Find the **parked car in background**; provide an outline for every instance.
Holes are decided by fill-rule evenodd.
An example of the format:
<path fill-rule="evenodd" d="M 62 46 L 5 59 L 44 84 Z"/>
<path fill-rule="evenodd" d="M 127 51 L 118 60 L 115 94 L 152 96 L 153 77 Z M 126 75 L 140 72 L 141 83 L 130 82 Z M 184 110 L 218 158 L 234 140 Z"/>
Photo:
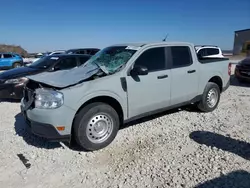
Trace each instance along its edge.
<path fill-rule="evenodd" d="M 111 143 L 115 138 L 121 124 L 149 115 L 173 108 L 193 103 L 203 112 L 210 112 L 216 109 L 220 99 L 220 94 L 229 87 L 230 70 L 230 66 L 228 58 L 206 58 L 198 59 L 193 44 L 181 42 L 177 43 L 161 42 L 159 43 L 125 44 L 116 45 L 105 48 L 96 55 L 88 60 L 84 66 L 68 71 L 61 71 L 56 74 L 44 73 L 32 76 L 28 76 L 29 80 L 26 85 L 24 97 L 21 102 L 22 113 L 30 126 L 33 133 L 51 140 L 64 140 L 69 141 L 74 138 L 82 148 L 88 150 L 97 150 L 105 147 Z"/>
<path fill-rule="evenodd" d="M 46 53 L 39 53 L 35 56 L 37 57 L 31 58 L 24 58 L 24 66 L 28 66 L 32 64 L 34 62 L 45 56 L 53 55 L 62 54 L 66 52 L 63 50 L 57 50 L 52 52 Z"/>
<path fill-rule="evenodd" d="M 94 55 L 99 51 L 101 50 L 97 48 L 81 48 L 79 49 L 70 49 L 65 52 L 65 53 L 70 54 L 83 54 Z"/>
<path fill-rule="evenodd" d="M 36 74 L 47 71 L 52 72 L 60 70 L 64 70 L 69 69 L 80 66 L 81 65 L 85 63 L 91 56 L 87 55 L 83 55 L 71 54 L 73 55 L 65 54 L 57 54 L 59 55 L 46 56 L 31 64 L 30 66 L 26 67 L 21 67 L 14 69 L 6 71 L 0 74 L 0 98 L 3 99 L 21 99 L 23 95 L 23 88 L 27 80 L 26 76 Z"/>
<path fill-rule="evenodd" d="M 66 52 L 65 50 L 58 50 L 51 52 L 46 55 L 55 55 L 62 54 Z"/>
<path fill-rule="evenodd" d="M 23 66 L 23 61 L 22 57 L 18 54 L 12 53 L 0 53 L 0 68 L 3 69 L 17 68 L 18 67 Z"/>
<path fill-rule="evenodd" d="M 207 45 L 196 45 L 195 47 L 197 55 L 200 56 L 204 57 L 207 58 L 205 57 L 219 58 L 223 58 L 224 56 L 221 49 L 217 46 Z"/>
<path fill-rule="evenodd" d="M 238 81 L 243 82 L 243 81 L 250 82 L 250 57 L 247 57 L 241 61 L 236 65 L 234 74 L 235 76 L 238 80 Z"/>

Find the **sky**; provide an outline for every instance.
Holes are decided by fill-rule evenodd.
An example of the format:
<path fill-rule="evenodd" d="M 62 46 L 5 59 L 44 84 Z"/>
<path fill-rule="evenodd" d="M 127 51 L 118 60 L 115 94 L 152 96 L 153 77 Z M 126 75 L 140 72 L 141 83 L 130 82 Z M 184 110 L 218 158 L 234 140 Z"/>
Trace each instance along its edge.
<path fill-rule="evenodd" d="M 29 52 L 40 52 L 83 47 L 94 47 L 103 48 L 107 46 L 119 43 L 136 42 L 153 42 L 160 41 L 168 34 L 167 41 L 175 41 L 190 42 L 196 44 L 211 44 L 220 46 L 223 50 L 229 50 L 233 48 L 234 32 L 236 30 L 246 29 L 250 28 L 250 0 L 121 0 L 45 0 L 41 1 L 35 0 L 21 0 L 23 1 L 11 0 L 6 1 L 1 0 L 0 18 L 0 43 L 20 45 Z"/>

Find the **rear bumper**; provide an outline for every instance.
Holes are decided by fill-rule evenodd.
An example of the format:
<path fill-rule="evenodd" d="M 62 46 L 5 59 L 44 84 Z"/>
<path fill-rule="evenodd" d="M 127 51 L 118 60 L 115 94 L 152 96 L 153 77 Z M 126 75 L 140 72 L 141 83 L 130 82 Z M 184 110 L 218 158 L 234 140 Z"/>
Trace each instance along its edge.
<path fill-rule="evenodd" d="M 234 74 L 236 78 L 247 82 L 250 82 L 250 76 L 247 76 L 240 74 L 239 70 L 236 68 L 235 70 L 235 74 Z"/>
<path fill-rule="evenodd" d="M 21 99 L 23 95 L 23 85 L 17 84 L 0 84 L 0 99 Z"/>
<path fill-rule="evenodd" d="M 235 76 L 238 80 L 248 82 L 250 82 L 250 78 L 242 76 Z"/>

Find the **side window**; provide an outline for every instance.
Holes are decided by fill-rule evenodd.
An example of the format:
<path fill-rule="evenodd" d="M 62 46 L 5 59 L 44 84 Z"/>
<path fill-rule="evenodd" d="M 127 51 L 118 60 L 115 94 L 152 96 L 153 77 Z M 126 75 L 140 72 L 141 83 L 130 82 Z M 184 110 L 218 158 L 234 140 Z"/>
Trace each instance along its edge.
<path fill-rule="evenodd" d="M 172 68 L 175 68 L 188 66 L 192 64 L 192 58 L 190 50 L 191 49 L 187 46 L 173 46 L 172 48 L 171 46 L 172 60 L 172 64 L 173 62 Z"/>
<path fill-rule="evenodd" d="M 199 51 L 197 55 L 200 56 L 207 56 L 207 49 L 206 48 L 199 50 Z"/>
<path fill-rule="evenodd" d="M 80 64 L 80 65 L 84 64 L 89 58 L 90 57 L 81 57 L 79 58 Z"/>
<path fill-rule="evenodd" d="M 77 62 L 75 57 L 70 57 L 62 59 L 59 63 L 55 65 L 56 70 L 62 70 L 69 69 L 73 68 L 77 66 Z"/>
<path fill-rule="evenodd" d="M 81 50 L 80 49 L 79 54 L 87 54 L 87 51 L 85 50 Z"/>
<path fill-rule="evenodd" d="M 137 60 L 136 59 L 135 66 L 145 66 L 148 70 L 150 72 L 162 70 L 166 69 L 165 56 L 165 48 L 163 47 L 156 47 L 158 48 L 154 48 L 147 50 L 141 54 Z"/>
<path fill-rule="evenodd" d="M 12 58 L 12 55 L 10 54 L 5 54 L 4 53 L 3 58 Z"/>
<path fill-rule="evenodd" d="M 219 49 L 215 48 L 207 48 L 207 55 L 215 55 L 219 54 Z"/>
<path fill-rule="evenodd" d="M 92 50 L 91 54 L 89 55 L 94 55 L 99 51 L 97 50 Z"/>
<path fill-rule="evenodd" d="M 86 50 L 88 55 L 90 55 L 92 51 L 93 50 Z"/>

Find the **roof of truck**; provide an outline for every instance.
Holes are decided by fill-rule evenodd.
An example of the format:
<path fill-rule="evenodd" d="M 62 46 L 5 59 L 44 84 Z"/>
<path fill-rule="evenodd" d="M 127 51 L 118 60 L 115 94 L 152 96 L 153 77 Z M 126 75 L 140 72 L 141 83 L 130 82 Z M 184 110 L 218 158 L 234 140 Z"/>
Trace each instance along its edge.
<path fill-rule="evenodd" d="M 192 43 L 186 42 L 140 42 L 136 43 L 128 43 L 116 44 L 112 46 L 127 46 L 142 47 L 148 45 L 193 45 Z"/>

